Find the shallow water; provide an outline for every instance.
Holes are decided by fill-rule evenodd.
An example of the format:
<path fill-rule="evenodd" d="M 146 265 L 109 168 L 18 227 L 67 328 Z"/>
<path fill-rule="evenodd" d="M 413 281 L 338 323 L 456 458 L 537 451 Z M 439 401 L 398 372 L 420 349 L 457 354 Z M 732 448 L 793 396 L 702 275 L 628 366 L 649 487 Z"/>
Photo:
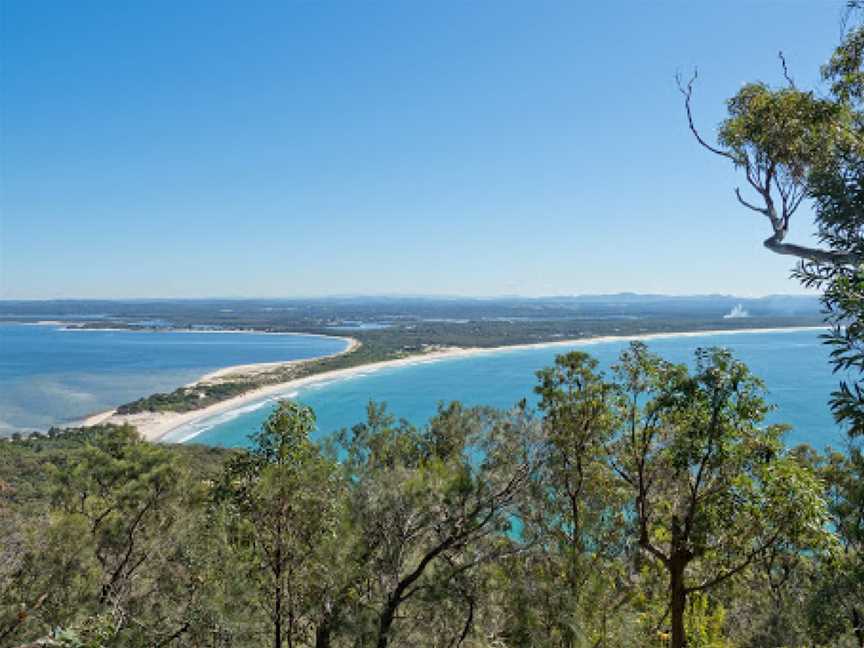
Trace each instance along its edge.
<path fill-rule="evenodd" d="M 0 324 L 0 435 L 32 429 L 44 430 L 53 425 L 67 424 L 86 416 L 159 391 L 167 391 L 195 380 L 203 374 L 230 365 L 312 358 L 341 351 L 348 345 L 344 339 L 314 336 L 269 334 L 98 330 L 66 330 L 58 326 Z"/>
<path fill-rule="evenodd" d="M 493 354 L 445 360 L 382 370 L 341 380 L 306 386 L 280 395 L 297 399 L 316 409 L 319 437 L 363 420 L 369 399 L 387 403 L 392 414 L 420 425 L 434 413 L 438 402 L 452 400 L 509 408 L 523 398 L 533 401 L 534 372 L 552 363 L 556 355 L 577 348 L 595 356 L 603 368 L 608 368 L 628 342 L 581 343 L 566 347 L 505 351 Z M 784 332 L 727 334 L 655 339 L 648 343 L 651 350 L 674 362 L 689 362 L 696 347 L 727 346 L 766 382 L 769 400 L 778 407 L 771 415 L 771 422 L 786 422 L 793 426 L 786 440 L 790 445 L 805 442 L 820 448 L 830 444 L 838 449 L 844 445 L 844 435 L 833 421 L 827 406 L 827 400 L 837 381 L 828 364 L 827 349 L 820 343 L 818 331 L 788 331 Z M 272 398 L 176 431 L 167 440 L 179 441 L 190 440 L 213 445 L 238 446 L 246 443 L 248 435 L 260 426 L 274 405 Z"/>

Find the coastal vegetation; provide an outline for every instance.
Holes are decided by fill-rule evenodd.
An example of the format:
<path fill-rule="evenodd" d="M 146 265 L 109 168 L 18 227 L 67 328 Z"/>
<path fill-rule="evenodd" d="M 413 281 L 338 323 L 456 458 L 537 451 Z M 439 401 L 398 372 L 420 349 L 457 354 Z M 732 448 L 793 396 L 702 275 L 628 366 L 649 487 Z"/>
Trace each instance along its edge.
<path fill-rule="evenodd" d="M 117 409 L 117 414 L 132 414 L 144 411 L 169 411 L 182 412 L 206 407 L 213 404 L 242 394 L 254 388 L 256 384 L 251 384 L 244 382 L 220 382 L 222 383 L 201 384 L 188 387 L 181 387 L 169 393 L 158 393 L 121 405 Z"/>
<path fill-rule="evenodd" d="M 313 441 L 314 413 L 300 404 L 284 400 L 250 441 L 247 450 L 146 444 L 130 426 L 107 425 L 6 442 L 0 457 L 0 500 L 3 540 L 0 559 L 0 644 L 12 646 L 664 646 L 861 646 L 860 529 L 862 459 L 857 451 L 821 454 L 809 447 L 784 448 L 784 426 L 765 425 L 766 405 L 762 383 L 724 349 L 699 350 L 692 370 L 669 363 L 634 342 L 607 377 L 587 354 L 575 352 L 557 357 L 555 365 L 538 373 L 536 411 L 523 402 L 508 412 L 449 403 L 420 428 L 396 419 L 383 405 L 369 403 L 367 420 L 328 438 Z"/>

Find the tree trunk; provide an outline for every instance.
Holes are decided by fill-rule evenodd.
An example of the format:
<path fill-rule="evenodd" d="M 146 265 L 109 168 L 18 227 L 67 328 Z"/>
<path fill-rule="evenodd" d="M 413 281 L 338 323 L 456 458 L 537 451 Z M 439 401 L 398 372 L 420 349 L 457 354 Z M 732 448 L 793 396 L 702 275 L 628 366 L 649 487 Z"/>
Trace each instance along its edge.
<path fill-rule="evenodd" d="M 282 648 L 282 611 L 281 606 L 282 600 L 281 587 L 277 586 L 274 604 L 275 604 L 274 615 L 274 631 L 273 644 L 274 648 Z"/>
<path fill-rule="evenodd" d="M 859 609 L 853 607 L 852 612 L 853 629 L 859 648 L 864 648 L 864 620 L 858 610 Z"/>
<path fill-rule="evenodd" d="M 283 588 L 282 561 L 281 530 L 281 526 L 279 529 L 280 538 L 277 547 L 274 575 L 276 580 L 274 607 L 274 639 L 273 644 L 274 648 L 282 648 L 282 642 Z"/>
<path fill-rule="evenodd" d="M 316 627 L 315 648 L 330 648 L 331 644 L 331 627 L 328 619 Z"/>
<path fill-rule="evenodd" d="M 389 632 L 395 617 L 395 613 L 398 606 L 398 597 L 395 598 L 390 596 L 386 606 L 380 616 L 377 648 L 386 648 L 389 641 Z"/>
<path fill-rule="evenodd" d="M 686 566 L 686 562 L 682 557 L 673 555 L 669 564 L 670 578 L 670 602 L 671 624 L 671 648 L 686 648 L 687 642 L 684 623 L 684 618 L 686 602 L 686 591 L 684 583 L 684 570 Z"/>
<path fill-rule="evenodd" d="M 315 648 L 330 648 L 332 640 L 333 629 L 338 622 L 338 604 L 334 604 L 328 597 L 323 604 L 323 609 L 316 625 L 315 634 Z"/>

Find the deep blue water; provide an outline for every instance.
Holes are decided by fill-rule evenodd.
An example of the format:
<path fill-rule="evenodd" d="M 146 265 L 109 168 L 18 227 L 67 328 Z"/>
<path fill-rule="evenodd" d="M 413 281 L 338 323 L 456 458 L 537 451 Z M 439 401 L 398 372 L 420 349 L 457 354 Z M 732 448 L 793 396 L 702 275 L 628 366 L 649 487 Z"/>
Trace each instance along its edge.
<path fill-rule="evenodd" d="M 508 351 L 462 359 L 451 359 L 404 367 L 386 369 L 334 382 L 308 386 L 286 394 L 314 408 L 318 418 L 318 437 L 363 420 L 369 399 L 386 402 L 392 413 L 419 425 L 434 413 L 438 402 L 457 399 L 467 403 L 509 408 L 525 396 L 533 401 L 534 371 L 552 363 L 555 356 L 572 347 L 557 347 L 541 349 Z M 790 332 L 752 333 L 656 339 L 648 343 L 651 350 L 674 362 L 689 362 L 696 347 L 723 346 L 731 349 L 767 384 L 769 400 L 777 406 L 770 421 L 790 423 L 793 427 L 787 438 L 789 444 L 805 442 L 820 448 L 830 444 L 839 449 L 844 443 L 844 435 L 833 421 L 827 406 L 827 400 L 837 381 L 830 370 L 826 348 L 821 343 L 815 330 Z M 169 440 L 194 440 L 202 443 L 227 446 L 244 445 L 247 435 L 259 427 L 274 405 L 271 399 L 173 433 Z M 626 342 L 609 342 L 572 346 L 594 355 L 605 369 L 614 362 Z"/>
<path fill-rule="evenodd" d="M 312 336 L 271 334 L 86 330 L 68 330 L 55 326 L 12 324 L 0 324 L 0 436 L 17 430 L 46 429 L 52 425 L 68 423 L 155 392 L 170 390 L 194 380 L 204 373 L 230 365 L 309 358 L 334 353 L 344 349 L 348 343 L 344 339 Z"/>

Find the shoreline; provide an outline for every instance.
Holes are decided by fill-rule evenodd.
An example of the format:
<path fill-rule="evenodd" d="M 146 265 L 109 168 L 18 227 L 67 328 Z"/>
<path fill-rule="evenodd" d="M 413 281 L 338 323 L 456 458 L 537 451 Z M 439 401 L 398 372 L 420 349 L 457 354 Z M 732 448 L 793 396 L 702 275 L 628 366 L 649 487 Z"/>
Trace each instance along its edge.
<path fill-rule="evenodd" d="M 266 401 L 277 395 L 287 393 L 308 385 L 345 379 L 386 369 L 456 359 L 510 352 L 568 346 L 577 346 L 617 342 L 643 341 L 676 337 L 699 337 L 715 335 L 774 333 L 787 333 L 812 330 L 826 330 L 826 326 L 803 326 L 799 327 L 739 329 L 721 329 L 614 336 L 602 336 L 492 347 L 452 347 L 409 356 L 327 371 L 261 387 L 200 409 L 187 412 L 147 412 L 125 415 L 116 415 L 114 410 L 97 413 L 83 420 L 79 427 L 85 427 L 102 423 L 134 424 L 144 439 L 153 442 L 163 441 L 167 435 L 182 428 L 240 408 L 259 403 L 263 406 Z M 192 385 L 237 373 L 259 372 L 277 366 L 308 362 L 308 359 L 289 362 L 262 363 L 226 367 L 209 373 L 197 380 Z M 348 348 L 336 355 L 341 355 L 355 350 L 360 343 L 353 338 L 344 338 L 352 341 Z M 201 431 L 183 438 L 181 443 L 195 437 Z"/>
<path fill-rule="evenodd" d="M 231 334 L 289 336 L 297 336 L 340 339 L 348 341 L 355 339 L 345 335 L 333 335 L 322 333 L 308 333 L 293 331 L 276 331 L 245 329 L 204 329 L 170 328 L 141 327 L 137 328 L 109 327 L 89 327 L 69 325 L 65 323 L 60 323 L 59 330 L 74 332 L 118 332 L 141 333 L 206 334 Z M 42 325 L 40 322 L 33 325 Z"/>
<path fill-rule="evenodd" d="M 237 373 L 249 377 L 276 367 L 288 366 L 330 358 L 350 353 L 362 346 L 361 342 L 353 337 L 343 336 L 331 336 L 320 334 L 309 334 L 318 337 L 333 338 L 343 340 L 348 343 L 345 349 L 338 352 L 316 357 L 293 360 L 243 364 L 226 366 L 209 372 L 202 375 L 195 380 L 181 387 L 190 387 Z M 67 427 L 88 427 L 107 422 L 110 418 L 115 417 L 118 421 L 111 421 L 120 424 L 127 421 L 121 420 L 141 415 L 116 415 L 116 408 L 94 413 L 70 423 Z M 279 333 L 274 332 L 273 335 L 306 335 L 302 333 L 291 332 Z M 154 413 L 148 413 L 150 416 L 175 414 L 171 412 Z M 182 414 L 190 414 L 206 411 L 210 408 L 204 408 Z M 140 428 L 140 433 L 148 440 L 159 440 L 149 438 Z M 209 406 L 215 408 L 228 400 Z M 242 393 L 238 398 L 247 395 Z"/>
<path fill-rule="evenodd" d="M 42 320 L 31 322 L 9 320 L 7 321 L 0 320 L 0 324 L 10 324 L 22 326 L 48 326 L 57 328 L 58 330 L 74 332 L 114 332 L 147 333 L 210 334 L 240 334 L 263 335 L 297 336 L 342 339 L 347 341 L 354 340 L 351 336 L 345 334 L 353 332 L 349 330 L 334 330 L 333 334 L 295 331 L 278 331 L 243 328 L 234 329 L 216 328 L 205 328 L 201 329 L 168 327 L 150 327 L 146 326 L 134 327 L 102 327 L 86 326 L 67 321 L 53 320 Z"/>

